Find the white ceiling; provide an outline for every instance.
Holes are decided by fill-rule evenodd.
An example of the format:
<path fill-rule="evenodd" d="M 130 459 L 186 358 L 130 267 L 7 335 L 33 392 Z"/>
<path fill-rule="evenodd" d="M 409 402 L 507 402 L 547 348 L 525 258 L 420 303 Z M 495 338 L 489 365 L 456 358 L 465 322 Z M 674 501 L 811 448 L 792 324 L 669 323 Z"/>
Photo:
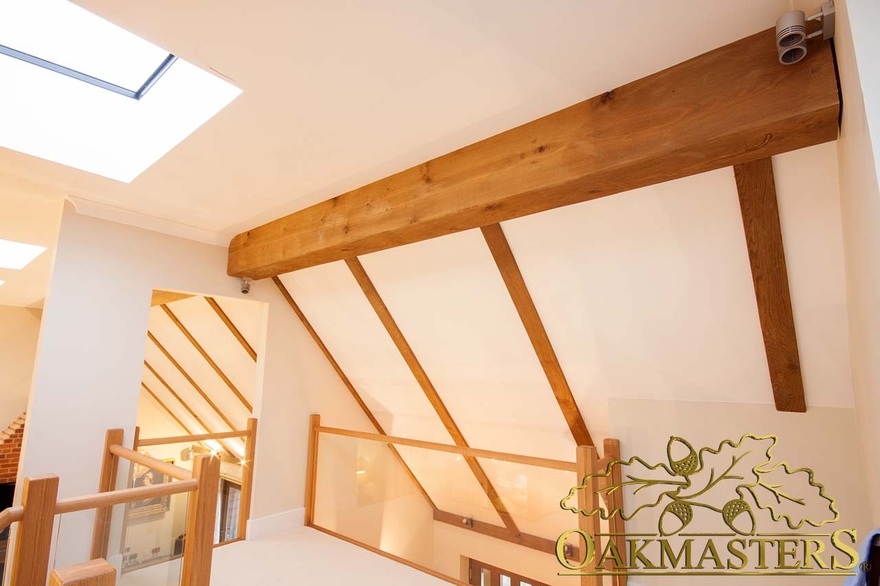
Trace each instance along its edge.
<path fill-rule="evenodd" d="M 32 181 L 13 176 L 5 176 L 0 172 L 0 239 L 43 246 L 48 249 L 21 270 L 0 269 L 0 281 L 6 281 L 0 288 L 0 306 L 41 307 L 47 290 L 53 261 L 53 253 L 61 220 L 63 200 L 45 187 Z"/>
<path fill-rule="evenodd" d="M 569 105 L 773 25 L 777 16 L 792 6 L 792 0 L 741 0 L 721 3 L 696 0 L 610 2 L 595 0 L 558 0 L 550 4 L 507 0 L 378 0 L 371 3 L 283 1 L 244 3 L 228 0 L 130 2 L 82 0 L 77 3 L 204 68 L 226 76 L 245 91 L 243 95 L 129 185 L 0 148 L 0 174 L 27 178 L 77 200 L 79 211 L 224 245 L 231 235 Z"/>

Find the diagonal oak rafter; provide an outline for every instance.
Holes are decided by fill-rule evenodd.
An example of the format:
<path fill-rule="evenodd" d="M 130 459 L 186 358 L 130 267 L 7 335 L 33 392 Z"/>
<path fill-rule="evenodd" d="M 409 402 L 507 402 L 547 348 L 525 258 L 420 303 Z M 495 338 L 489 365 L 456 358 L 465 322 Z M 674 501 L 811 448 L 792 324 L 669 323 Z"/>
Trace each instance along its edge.
<path fill-rule="evenodd" d="M 456 445 L 463 447 L 469 447 L 467 442 L 393 318 L 374 285 L 360 262 L 357 258 L 346 259 L 347 265 L 409 368 Z M 489 499 L 507 529 L 514 532 L 519 532 L 513 519 L 484 470 L 476 458 L 465 455 L 464 459 Z"/>
<path fill-rule="evenodd" d="M 144 364 L 147 368 L 159 382 L 189 414 L 207 433 L 215 433 L 190 406 L 153 367 L 145 359 Z M 236 458 L 234 450 L 232 450 L 220 440 L 219 442 L 223 447 L 225 452 L 231 457 Z M 230 428 L 234 430 L 236 428 Z"/>
<path fill-rule="evenodd" d="M 380 434 L 386 435 L 383 427 L 363 400 L 359 393 L 333 356 L 295 301 L 287 288 L 278 277 L 273 277 L 273 281 L 288 304 L 323 354 L 344 385 L 348 390 L 365 415 Z M 433 510 L 437 512 L 438 508 L 398 451 L 391 443 L 387 445 Z"/>
<path fill-rule="evenodd" d="M 253 361 L 257 361 L 257 356 L 256 352 L 231 319 L 214 298 L 205 296 L 204 298 L 240 344 Z"/>
<path fill-rule="evenodd" d="M 772 162 L 769 157 L 734 166 L 734 170 L 759 315 L 770 376 L 777 411 L 806 412 L 804 389 L 788 279 Z"/>
<path fill-rule="evenodd" d="M 220 409 L 210 397 L 156 337 L 152 332 L 148 331 L 148 338 L 166 358 L 178 371 L 190 385 L 194 388 L 204 401 L 208 404 L 218 417 L 220 417 L 231 430 L 236 430 L 235 426 L 225 413 Z"/>
<path fill-rule="evenodd" d="M 235 385 L 222 370 L 219 366 L 190 332 L 181 321 L 167 305 L 161 305 L 160 307 L 181 332 L 221 379 L 229 388 L 242 404 L 248 412 L 252 412 L 252 406 Z"/>
<path fill-rule="evenodd" d="M 575 441 L 576 445 L 595 445 L 574 397 L 517 263 L 508 242 L 500 225 L 494 224 L 482 228 L 482 233 L 502 277 L 554 395 Z"/>

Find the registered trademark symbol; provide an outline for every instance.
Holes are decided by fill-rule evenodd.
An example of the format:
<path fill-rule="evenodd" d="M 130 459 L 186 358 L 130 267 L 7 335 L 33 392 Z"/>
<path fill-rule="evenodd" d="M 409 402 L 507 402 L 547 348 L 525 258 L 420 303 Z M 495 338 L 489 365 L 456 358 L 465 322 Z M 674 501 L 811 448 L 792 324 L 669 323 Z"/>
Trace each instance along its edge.
<path fill-rule="evenodd" d="M 872 567 L 871 563 L 866 561 L 867 562 L 862 562 L 859 566 L 860 571 L 864 573 L 868 573 L 871 569 Z"/>

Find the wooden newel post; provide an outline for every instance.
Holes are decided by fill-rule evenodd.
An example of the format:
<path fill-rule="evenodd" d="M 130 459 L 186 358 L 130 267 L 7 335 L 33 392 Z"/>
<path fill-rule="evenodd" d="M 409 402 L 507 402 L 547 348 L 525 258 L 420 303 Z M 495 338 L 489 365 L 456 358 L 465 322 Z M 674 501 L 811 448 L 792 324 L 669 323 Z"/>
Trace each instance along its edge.
<path fill-rule="evenodd" d="M 238 524 L 238 537 L 245 540 L 247 532 L 247 523 L 250 517 L 250 512 L 252 497 L 256 443 L 257 425 L 257 419 L 253 418 L 249 418 L 247 422 L 247 427 L 248 435 L 246 439 L 244 460 L 242 464 L 242 472 L 241 497 Z"/>
<path fill-rule="evenodd" d="M 25 479 L 22 500 L 24 514 L 20 522 L 14 552 L 11 583 L 17 586 L 46 586 L 50 553 L 59 480 L 56 475 L 45 475 Z"/>
<path fill-rule="evenodd" d="M 583 567 L 582 572 L 596 572 L 598 568 L 598 561 L 602 553 L 602 546 L 598 535 L 601 531 L 600 522 L 600 516 L 596 514 L 590 516 L 578 515 L 579 528 L 591 537 L 594 545 L 594 550 L 591 553 L 588 542 L 585 553 L 587 564 Z M 578 480 L 582 482 L 584 478 L 595 473 L 598 467 L 598 456 L 595 446 L 578 446 L 576 459 Z M 600 500 L 597 492 L 598 486 L 597 479 L 591 478 L 587 483 L 585 489 L 578 491 L 578 508 L 589 512 L 596 509 L 600 506 Z M 602 577 L 594 576 L 581 576 L 581 586 L 602 586 Z"/>
<path fill-rule="evenodd" d="M 320 426 L 321 418 L 319 414 L 311 414 L 310 419 L 308 446 L 306 478 L 305 497 L 305 522 L 306 526 L 311 526 L 314 524 L 316 495 L 317 488 L 316 483 L 317 479 L 318 455 L 318 447 L 319 435 L 317 429 Z"/>
<path fill-rule="evenodd" d="M 101 493 L 113 491 L 116 487 L 117 474 L 119 458 L 110 451 L 111 446 L 123 444 L 124 434 L 123 429 L 110 429 L 106 433 L 101 473 L 99 481 L 98 492 Z M 91 559 L 101 559 L 107 557 L 109 540 L 110 520 L 112 512 L 112 507 L 104 507 L 96 509 L 91 550 Z"/>
<path fill-rule="evenodd" d="M 220 459 L 212 454 L 195 457 L 193 464 L 193 479 L 198 479 L 198 489 L 189 496 L 181 586 L 209 586 L 210 582 L 212 559 L 214 544 L 214 533 L 219 483 Z"/>
<path fill-rule="evenodd" d="M 627 563 L 627 557 L 625 531 L 625 522 L 620 512 L 609 519 L 609 527 L 610 539 L 614 541 L 618 552 L 625 567 Z M 608 463 L 621 460 L 620 443 L 617 439 L 605 439 L 603 444 L 604 450 L 604 456 L 600 470 L 604 473 Z M 608 495 L 606 505 L 610 512 L 615 509 L 623 510 L 623 490 L 618 490 Z M 606 482 L 608 484 L 619 485 L 622 481 L 621 465 L 614 465 Z M 626 586 L 628 577 L 624 574 L 612 576 L 612 586 Z M 615 566 L 613 562 L 607 562 L 604 569 L 620 573 L 626 571 Z"/>

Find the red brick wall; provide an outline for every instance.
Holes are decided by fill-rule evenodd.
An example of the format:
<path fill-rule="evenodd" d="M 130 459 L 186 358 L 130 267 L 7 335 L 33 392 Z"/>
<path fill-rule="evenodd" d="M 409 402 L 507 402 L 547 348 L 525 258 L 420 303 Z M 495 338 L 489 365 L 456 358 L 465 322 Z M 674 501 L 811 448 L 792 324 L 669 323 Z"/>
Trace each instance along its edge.
<path fill-rule="evenodd" d="M 25 416 L 23 413 L 2 432 L 0 432 L 0 483 L 15 482 L 17 475 L 21 451 L 25 422 Z"/>

